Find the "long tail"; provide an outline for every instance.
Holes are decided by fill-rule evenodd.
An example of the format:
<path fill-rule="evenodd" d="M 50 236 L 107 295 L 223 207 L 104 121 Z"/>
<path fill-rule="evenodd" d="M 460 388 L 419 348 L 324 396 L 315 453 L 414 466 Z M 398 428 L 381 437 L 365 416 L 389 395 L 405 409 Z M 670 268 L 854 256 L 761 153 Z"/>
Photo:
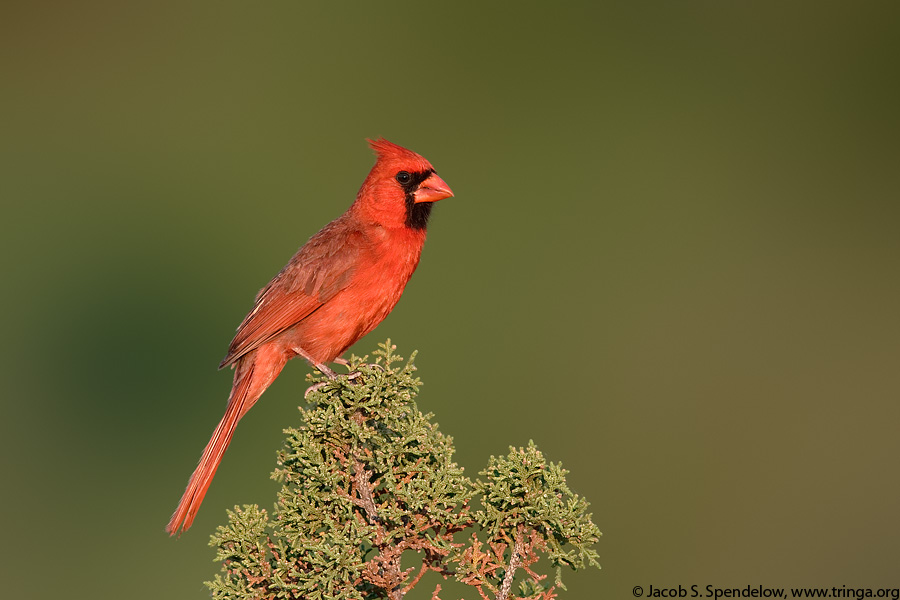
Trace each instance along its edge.
<path fill-rule="evenodd" d="M 179 503 L 166 528 L 167 533 L 173 535 L 180 530 L 185 531 L 191 526 L 240 419 L 245 415 L 280 372 L 287 360 L 282 353 L 270 351 L 264 347 L 243 357 L 236 366 L 233 386 L 225 414 L 214 431 Z"/>

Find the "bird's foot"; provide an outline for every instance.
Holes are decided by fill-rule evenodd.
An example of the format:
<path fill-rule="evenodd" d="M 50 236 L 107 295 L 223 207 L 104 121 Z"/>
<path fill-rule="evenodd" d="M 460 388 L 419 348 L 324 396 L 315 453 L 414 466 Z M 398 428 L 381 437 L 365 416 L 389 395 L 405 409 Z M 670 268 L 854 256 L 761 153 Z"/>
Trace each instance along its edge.
<path fill-rule="evenodd" d="M 335 379 L 341 377 L 345 378 L 349 381 L 353 381 L 363 374 L 359 371 L 354 371 L 345 375 L 339 375 L 328 369 L 328 372 L 323 371 L 320 367 L 316 367 L 330 378 L 328 379 Z M 310 393 L 320 389 L 331 382 L 329 381 L 322 381 L 314 384 L 307 388 L 304 394 L 304 398 L 308 399 Z"/>
<path fill-rule="evenodd" d="M 347 379 L 352 381 L 362 376 L 364 374 L 360 371 L 356 370 L 351 372 L 347 375 Z M 381 365 L 373 363 L 368 363 L 359 366 L 366 366 L 370 368 L 379 370 L 383 372 L 385 371 L 385 368 Z"/>
<path fill-rule="evenodd" d="M 314 384 L 307 388 L 304 394 L 304 399 L 308 399 L 311 393 L 318 390 L 323 387 L 329 382 L 325 381 L 319 382 Z"/>
<path fill-rule="evenodd" d="M 313 362 L 313 364 L 319 371 L 330 379 L 335 379 L 339 377 L 344 377 L 349 381 L 353 381 L 364 374 L 357 370 L 341 376 L 331 369 L 326 365 Z M 310 393 L 320 389 L 326 385 L 329 381 L 323 381 L 314 384 L 308 387 L 304 395 L 304 399 L 308 398 Z M 350 362 L 343 358 L 339 357 L 331 361 L 348 368 L 350 367 Z M 383 371 L 387 370 L 382 365 L 374 363 L 369 363 L 365 366 Z M 297 353 L 311 361 L 311 358 L 301 349 L 295 349 Z"/>
<path fill-rule="evenodd" d="M 351 364 L 349 361 L 341 357 L 337 357 L 332 362 L 336 363 L 349 369 Z M 384 371 L 386 370 L 382 365 L 374 363 L 366 363 L 366 366 Z M 354 379 L 360 376 L 360 371 L 352 371 L 347 378 Z"/>
<path fill-rule="evenodd" d="M 345 375 L 338 374 L 325 365 L 320 364 L 316 364 L 315 367 L 331 380 L 343 377 L 350 381 L 352 381 L 358 378 L 363 374 L 359 371 L 353 371 Z M 306 391 L 304 395 L 305 399 L 309 397 L 309 394 L 324 387 L 330 381 L 322 381 L 311 385 Z M 342 359 L 337 359 L 333 362 L 349 367 L 349 362 Z M 378 365 L 370 365 L 375 366 L 381 367 Z"/>

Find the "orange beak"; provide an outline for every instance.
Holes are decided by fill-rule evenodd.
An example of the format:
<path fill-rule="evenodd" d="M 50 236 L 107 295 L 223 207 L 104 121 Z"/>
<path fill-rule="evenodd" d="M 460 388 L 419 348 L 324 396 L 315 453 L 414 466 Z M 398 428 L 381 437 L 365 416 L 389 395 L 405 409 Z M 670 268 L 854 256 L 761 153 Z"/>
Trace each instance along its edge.
<path fill-rule="evenodd" d="M 414 194 L 414 203 L 433 202 L 453 196 L 453 194 L 449 187 L 436 173 L 432 173 L 429 177 L 422 182 Z"/>

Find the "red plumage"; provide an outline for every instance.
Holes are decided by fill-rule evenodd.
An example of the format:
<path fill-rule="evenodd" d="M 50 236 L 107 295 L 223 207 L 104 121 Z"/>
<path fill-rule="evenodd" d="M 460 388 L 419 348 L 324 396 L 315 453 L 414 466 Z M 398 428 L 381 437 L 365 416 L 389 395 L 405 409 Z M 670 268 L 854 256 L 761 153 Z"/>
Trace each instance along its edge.
<path fill-rule="evenodd" d="M 237 425 L 290 359 L 300 355 L 325 373 L 334 375 L 325 363 L 332 362 L 359 339 L 374 329 L 393 309 L 416 268 L 426 236 L 426 226 L 432 202 L 452 196 L 450 189 L 424 157 L 383 139 L 368 142 L 378 157 L 349 210 L 309 239 L 274 279 L 258 293 L 254 306 L 239 327 L 221 367 L 232 366 L 236 373 L 226 412 L 214 432 L 166 529 L 170 534 L 189 529 Z"/>

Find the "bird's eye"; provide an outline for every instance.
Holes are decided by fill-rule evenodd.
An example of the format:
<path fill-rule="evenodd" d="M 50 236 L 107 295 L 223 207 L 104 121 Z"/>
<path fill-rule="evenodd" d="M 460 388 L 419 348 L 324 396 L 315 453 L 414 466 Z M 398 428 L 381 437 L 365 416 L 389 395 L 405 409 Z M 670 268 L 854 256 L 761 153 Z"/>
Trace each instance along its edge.
<path fill-rule="evenodd" d="M 401 184 L 406 184 L 410 182 L 411 176 L 409 172 L 405 171 L 400 171 L 395 177 L 397 181 Z"/>

